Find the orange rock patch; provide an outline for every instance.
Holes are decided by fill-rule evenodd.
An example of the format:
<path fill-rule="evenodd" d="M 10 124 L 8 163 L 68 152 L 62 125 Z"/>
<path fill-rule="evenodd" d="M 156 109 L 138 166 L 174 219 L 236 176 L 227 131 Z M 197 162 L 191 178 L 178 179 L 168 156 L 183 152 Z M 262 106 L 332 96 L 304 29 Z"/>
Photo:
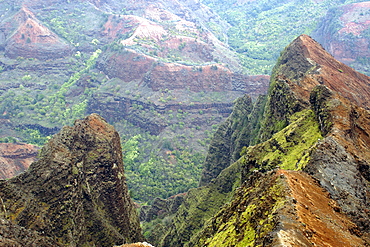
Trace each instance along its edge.
<path fill-rule="evenodd" d="M 298 219 L 305 228 L 304 233 L 314 246 L 318 246 L 322 247 L 326 246 L 330 247 L 347 246 L 364 246 L 364 241 L 357 236 L 358 232 L 356 225 L 340 212 L 340 209 L 334 200 L 330 199 L 330 195 L 315 181 L 308 175 L 301 172 L 280 170 L 278 173 L 284 175 L 287 179 L 291 192 L 292 197 L 296 199 L 296 207 Z"/>

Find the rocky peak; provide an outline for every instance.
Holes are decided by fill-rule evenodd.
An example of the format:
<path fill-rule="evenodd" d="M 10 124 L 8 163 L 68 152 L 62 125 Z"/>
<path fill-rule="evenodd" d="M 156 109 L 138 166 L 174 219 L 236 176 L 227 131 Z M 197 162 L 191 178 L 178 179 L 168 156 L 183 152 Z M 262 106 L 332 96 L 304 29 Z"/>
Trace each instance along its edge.
<path fill-rule="evenodd" d="M 286 47 L 274 68 L 271 83 L 270 93 L 267 104 L 266 112 L 266 116 L 261 133 L 261 140 L 265 141 L 270 138 L 272 134 L 277 132 L 290 123 L 289 117 L 293 114 L 309 106 L 309 100 L 311 91 L 318 85 L 323 85 L 352 102 L 366 109 L 370 108 L 368 100 L 370 93 L 369 77 L 354 70 L 348 66 L 338 61 L 330 54 L 317 42 L 307 35 L 301 35 Z"/>
<path fill-rule="evenodd" d="M 317 85 L 322 84 L 360 106 L 369 109 L 370 105 L 368 101 L 370 94 L 370 90 L 369 77 L 354 70 L 348 66 L 338 61 L 330 54 L 318 43 L 310 37 L 306 35 L 301 35 L 292 42 L 284 51 L 279 61 L 274 69 L 275 76 L 285 75 L 293 84 L 294 90 L 298 97 L 308 101 L 309 97 L 309 92 Z"/>
<path fill-rule="evenodd" d="M 87 245 L 108 246 L 139 241 L 143 240 L 136 210 L 128 194 L 124 173 L 119 135 L 106 121 L 96 114 L 92 114 L 84 119 L 76 121 L 73 127 L 65 127 L 42 148 L 39 160 L 31 165 L 26 172 L 12 179 L 0 182 L 0 195 L 2 199 L 2 216 L 21 227 L 39 232 L 54 239 L 61 244 L 69 246 L 83 246 Z"/>

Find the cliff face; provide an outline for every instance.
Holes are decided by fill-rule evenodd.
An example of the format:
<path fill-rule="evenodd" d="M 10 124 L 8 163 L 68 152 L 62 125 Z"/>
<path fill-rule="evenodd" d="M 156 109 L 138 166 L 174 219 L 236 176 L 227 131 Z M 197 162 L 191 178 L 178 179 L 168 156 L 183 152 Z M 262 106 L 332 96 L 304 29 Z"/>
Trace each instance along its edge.
<path fill-rule="evenodd" d="M 370 52 L 368 47 L 369 41 L 370 13 L 369 15 L 370 6 L 369 2 L 363 2 L 359 3 L 355 3 L 346 5 L 329 10 L 327 14 L 312 35 L 319 42 L 338 60 L 347 64 L 358 70 L 368 73 L 368 63 L 367 58 Z"/>
<path fill-rule="evenodd" d="M 310 37 L 303 35 L 294 40 L 283 52 L 275 67 L 265 108 L 264 116 L 257 145 L 243 148 L 240 159 L 219 173 L 214 173 L 213 180 L 194 191 L 189 192 L 170 223 L 165 228 L 169 229 L 159 246 L 213 246 L 217 245 L 232 246 L 263 245 L 268 246 L 288 245 L 311 246 L 363 246 L 369 243 L 369 175 L 369 119 L 368 104 L 364 98 L 368 93 L 370 78 L 355 71 L 337 61 Z M 223 159 L 213 163 L 213 170 L 224 167 Z M 242 131 L 231 128 L 228 136 L 236 135 Z M 228 146 L 238 146 L 236 141 L 226 140 Z M 202 207 L 204 202 L 204 197 L 209 203 L 207 210 Z M 248 120 L 247 114 L 242 114 L 241 119 Z M 235 189 L 240 180 L 241 188 Z M 224 204 L 220 211 L 216 208 Z M 191 236 L 188 229 L 193 229 Z M 241 129 L 250 127 L 243 125 Z"/>
<path fill-rule="evenodd" d="M 63 245 L 72 246 L 89 246 L 93 245 L 110 246 L 143 240 L 137 214 L 133 204 L 128 194 L 123 168 L 121 147 L 118 133 L 99 116 L 93 114 L 82 120 L 76 121 L 74 127 L 65 127 L 42 148 L 39 160 L 33 163 L 27 171 L 16 177 L 0 183 L 0 189 L 2 217 L 13 224 L 42 234 Z"/>
<path fill-rule="evenodd" d="M 202 174 L 199 185 L 202 186 L 208 184 L 211 180 L 216 178 L 220 173 L 223 170 L 240 158 L 240 153 L 243 147 L 251 145 L 256 141 L 259 128 L 259 121 L 261 120 L 263 111 L 264 103 L 266 97 L 261 97 L 253 104 L 250 98 L 246 95 L 243 97 L 238 99 L 235 103 L 232 113 L 225 122 L 220 125 L 211 142 L 205 162 L 203 166 Z"/>
<path fill-rule="evenodd" d="M 36 161 L 38 152 L 38 147 L 28 144 L 0 143 L 0 179 L 10 178 L 24 171 L 29 167 L 32 162 Z"/>

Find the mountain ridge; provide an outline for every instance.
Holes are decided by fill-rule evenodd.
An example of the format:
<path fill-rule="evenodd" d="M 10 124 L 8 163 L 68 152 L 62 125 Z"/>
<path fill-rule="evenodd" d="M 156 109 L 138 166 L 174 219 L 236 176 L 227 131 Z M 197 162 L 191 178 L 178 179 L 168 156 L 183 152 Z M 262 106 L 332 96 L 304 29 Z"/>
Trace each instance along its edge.
<path fill-rule="evenodd" d="M 151 231 L 150 239 L 159 246 L 210 246 L 222 244 L 228 246 L 241 246 L 257 244 L 272 246 L 281 243 L 305 246 L 328 244 L 332 241 L 339 241 L 335 245 L 352 246 L 369 244 L 368 206 L 369 164 L 367 163 L 369 126 L 367 120 L 368 114 L 366 103 L 359 98 L 347 96 L 350 91 L 343 90 L 340 79 L 347 80 L 349 76 L 340 77 L 341 73 L 335 65 L 355 76 L 351 78 L 364 88 L 368 87 L 369 78 L 356 72 L 337 62 L 332 66 L 334 59 L 323 48 L 315 49 L 315 56 L 307 56 L 310 49 L 317 48 L 318 44 L 308 36 L 304 35 L 294 40 L 283 52 L 275 67 L 266 104 L 263 123 L 272 122 L 272 128 L 268 129 L 262 124 L 260 128 L 259 144 L 243 148 L 240 159 L 225 169 L 195 191 L 187 194 L 177 213 L 163 216 L 173 218 L 172 222 L 162 223 L 170 230 L 160 234 Z M 260 191 L 250 197 L 244 195 L 257 189 L 255 183 L 270 183 L 274 180 L 270 176 L 276 172 L 282 178 L 287 177 L 289 182 L 281 187 L 263 185 Z M 340 235 L 349 237 L 332 239 L 333 222 L 338 220 L 346 225 Z M 338 87 L 332 84 L 326 85 L 328 75 L 337 78 Z M 300 183 L 307 183 L 306 187 L 313 186 L 311 191 L 300 191 L 298 185 L 305 187 Z M 183 229 L 193 228 L 192 235 L 184 234 Z M 319 205 L 325 200 L 318 197 L 330 198 L 325 207 Z M 298 215 L 290 221 L 285 214 Z M 211 197 L 208 209 L 203 209 Z M 196 219 L 197 224 L 190 223 L 192 218 Z M 161 221 L 156 220 L 157 227 L 161 226 Z M 353 242 L 347 242 L 346 238 L 353 238 Z M 238 193 L 238 186 L 244 193 Z M 244 208 L 237 207 L 241 202 Z M 279 101 L 289 103 L 280 105 Z M 314 191 L 318 191 L 316 195 L 310 194 Z M 157 234 L 165 237 L 158 239 Z M 215 163 L 215 167 L 224 165 Z M 225 205 L 219 210 L 219 205 Z M 233 194 L 235 202 L 231 200 Z M 220 152 L 225 155 L 229 152 Z M 334 231 L 339 234 L 339 229 Z"/>

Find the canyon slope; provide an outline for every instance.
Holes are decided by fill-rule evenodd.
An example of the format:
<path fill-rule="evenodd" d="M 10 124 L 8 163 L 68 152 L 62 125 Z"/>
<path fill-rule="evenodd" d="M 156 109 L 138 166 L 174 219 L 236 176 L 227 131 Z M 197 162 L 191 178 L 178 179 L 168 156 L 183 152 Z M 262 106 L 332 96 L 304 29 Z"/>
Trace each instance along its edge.
<path fill-rule="evenodd" d="M 369 72 L 368 66 L 369 64 L 368 58 L 369 54 L 370 14 L 370 2 L 359 2 L 337 7 L 329 10 L 327 14 L 319 24 L 317 29 L 311 34 L 315 39 L 324 46 L 324 48 L 340 61 L 345 63 L 358 70 L 368 74 Z"/>
<path fill-rule="evenodd" d="M 214 162 L 204 167 L 201 187 L 189 191 L 184 197 L 176 212 L 162 211 L 156 219 L 144 224 L 145 232 L 156 246 L 255 246 L 259 245 L 270 246 L 365 246 L 370 243 L 369 206 L 369 159 L 370 131 L 368 103 L 365 99 L 368 95 L 370 78 L 355 71 L 346 65 L 334 59 L 322 46 L 307 35 L 302 35 L 295 39 L 282 53 L 273 71 L 268 97 L 262 108 L 257 104 L 252 107 L 244 104 L 244 111 L 235 111 L 217 131 L 224 134 L 227 129 L 231 132 L 223 147 L 221 141 L 215 139 L 210 146 L 208 157 L 220 157 L 219 163 Z M 259 111 L 256 109 L 264 109 L 261 125 L 252 124 L 256 118 L 250 113 Z M 241 157 L 233 162 L 237 156 L 229 157 L 231 153 L 241 151 Z M 245 147 L 238 145 L 242 141 Z"/>
<path fill-rule="evenodd" d="M 196 186 L 201 176 L 201 165 L 206 158 L 207 165 L 213 162 L 213 158 L 204 155 L 217 128 L 230 114 L 236 99 L 248 93 L 252 101 L 261 100 L 259 96 L 267 93 L 270 72 L 281 50 L 295 37 L 303 33 L 318 33 L 317 37 L 330 37 L 332 31 L 329 8 L 338 7 L 346 13 L 341 18 L 341 23 L 350 23 L 347 29 L 343 26 L 341 32 L 349 37 L 353 34 L 361 40 L 353 45 L 361 48 L 356 54 L 366 54 L 367 3 L 348 0 L 344 6 L 341 0 L 307 1 L 290 0 L 278 1 L 148 1 L 120 1 L 112 0 L 100 1 L 22 0 L 16 1 L 4 0 L 0 7 L 0 121 L 8 124 L 0 126 L 0 142 L 6 142 L 10 140 L 42 146 L 49 137 L 66 125 L 72 125 L 74 120 L 92 113 L 99 113 L 121 133 L 127 168 L 127 176 L 131 178 L 130 189 L 135 190 L 133 197 L 138 201 L 151 202 L 157 197 L 165 198 Z M 229 144 L 233 159 L 224 159 L 225 167 L 240 157 L 239 153 Z M 330 21 L 322 22 L 317 32 L 316 24 L 328 13 Z M 246 139 L 239 142 L 240 147 L 251 141 Z M 235 136 L 227 136 L 229 142 L 235 140 Z M 252 129 L 258 119 L 253 116 Z M 254 132 L 252 142 L 257 140 Z M 261 112 L 256 109 L 251 114 Z M 335 56 L 342 54 L 333 51 Z"/>
<path fill-rule="evenodd" d="M 48 142 L 41 150 L 38 160 L 32 164 L 28 170 L 21 174 L 8 180 L 0 180 L 1 215 L 0 219 L 1 243 L 7 246 L 106 246 L 143 241 L 139 220 L 135 207 L 128 193 L 122 160 L 122 155 L 119 136 L 115 129 L 102 118 L 96 114 L 92 114 L 81 120 L 77 120 L 73 127 L 66 126 Z"/>
<path fill-rule="evenodd" d="M 225 42 L 221 42 L 205 24 L 211 21 L 226 29 L 229 25 L 207 6 L 197 1 L 61 1 L 55 0 L 25 1 L 11 1 L 5 0 L 0 7 L 0 121 L 8 123 L 0 127 L 0 141 L 22 142 L 42 146 L 49 137 L 66 125 L 72 125 L 74 120 L 92 113 L 98 113 L 114 126 L 121 135 L 127 164 L 127 176 L 131 178 L 130 189 L 137 191 L 133 195 L 136 200 L 146 202 L 151 201 L 158 197 L 164 198 L 196 186 L 198 182 L 205 151 L 212 135 L 219 123 L 225 120 L 232 110 L 234 100 L 246 93 L 254 99 L 267 91 L 269 80 L 267 75 L 246 75 L 238 55 Z"/>

